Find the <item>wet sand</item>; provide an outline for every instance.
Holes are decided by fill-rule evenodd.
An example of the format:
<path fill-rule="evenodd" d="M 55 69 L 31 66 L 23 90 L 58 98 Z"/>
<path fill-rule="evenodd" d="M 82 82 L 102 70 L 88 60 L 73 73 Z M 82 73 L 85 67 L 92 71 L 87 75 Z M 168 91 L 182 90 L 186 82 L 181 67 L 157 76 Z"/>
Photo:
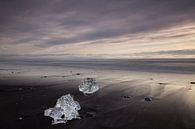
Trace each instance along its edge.
<path fill-rule="evenodd" d="M 25 72 L 11 69 L 1 72 L 0 79 L 1 83 L 0 90 L 0 111 L 1 115 L 0 120 L 0 129 L 41 129 L 45 128 L 52 129 L 131 129 L 195 129 L 195 103 L 193 100 L 195 97 L 195 92 L 194 85 L 190 83 L 195 75 L 163 74 L 140 73 L 134 72 L 104 71 L 77 70 L 79 69 L 54 70 L 55 73 L 42 70 L 38 70 L 35 72 L 31 71 Z M 75 100 L 79 101 L 82 109 L 79 111 L 81 118 L 80 120 L 75 120 L 69 121 L 65 124 L 51 125 L 52 119 L 43 115 L 44 110 L 55 105 L 57 99 L 63 95 L 68 94 L 69 93 L 73 95 Z M 101 89 L 95 94 L 88 96 L 83 95 L 78 89 L 78 86 L 85 77 L 95 77 Z M 153 101 L 145 101 L 144 97 L 151 97 Z"/>

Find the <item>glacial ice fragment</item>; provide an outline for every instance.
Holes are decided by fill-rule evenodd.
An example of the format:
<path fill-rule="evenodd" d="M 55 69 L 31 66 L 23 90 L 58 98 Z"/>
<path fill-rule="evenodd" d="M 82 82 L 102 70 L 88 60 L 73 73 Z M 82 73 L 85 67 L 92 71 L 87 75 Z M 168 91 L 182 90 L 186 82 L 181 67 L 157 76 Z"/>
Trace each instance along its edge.
<path fill-rule="evenodd" d="M 55 107 L 51 108 L 45 110 L 44 114 L 45 116 L 49 116 L 53 118 L 52 124 L 65 123 L 67 122 L 67 120 L 77 119 L 81 118 L 79 116 L 78 110 L 82 109 L 81 108 L 80 105 L 76 100 L 75 102 L 73 98 L 70 94 L 66 94 L 68 95 L 65 95 L 59 98 L 56 103 Z"/>
<path fill-rule="evenodd" d="M 79 84 L 79 91 L 83 92 L 85 94 L 91 94 L 99 90 L 99 86 L 97 84 L 95 79 L 93 78 L 86 78 L 80 86 Z"/>

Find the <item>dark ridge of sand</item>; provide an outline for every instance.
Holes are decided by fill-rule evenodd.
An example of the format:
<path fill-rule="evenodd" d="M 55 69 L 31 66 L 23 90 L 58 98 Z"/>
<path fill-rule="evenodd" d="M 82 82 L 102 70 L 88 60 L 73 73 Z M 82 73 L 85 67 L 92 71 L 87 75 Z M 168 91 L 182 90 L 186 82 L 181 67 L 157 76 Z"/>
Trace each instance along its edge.
<path fill-rule="evenodd" d="M 44 79 L 39 77 L 17 77 L 13 79 L 5 78 L 1 78 L 0 95 L 0 129 L 184 129 L 195 128 L 193 124 L 193 119 L 189 115 L 187 111 L 188 107 L 183 102 L 182 97 L 183 93 L 182 89 L 177 91 L 177 92 L 161 99 L 154 98 L 150 103 L 143 99 L 153 90 L 150 87 L 141 83 L 136 84 L 136 81 L 131 81 L 123 83 L 113 83 L 103 87 L 95 94 L 88 96 L 83 95 L 82 93 L 78 91 L 78 86 L 81 80 L 68 80 L 62 79 L 57 81 L 51 78 Z M 52 119 L 43 115 L 44 110 L 50 107 L 53 107 L 59 97 L 68 93 L 73 94 L 75 99 L 81 104 L 82 110 L 79 112 L 82 119 L 69 121 L 65 124 L 51 125 Z M 158 93 L 155 93 L 156 98 L 164 92 L 164 85 L 159 85 Z"/>

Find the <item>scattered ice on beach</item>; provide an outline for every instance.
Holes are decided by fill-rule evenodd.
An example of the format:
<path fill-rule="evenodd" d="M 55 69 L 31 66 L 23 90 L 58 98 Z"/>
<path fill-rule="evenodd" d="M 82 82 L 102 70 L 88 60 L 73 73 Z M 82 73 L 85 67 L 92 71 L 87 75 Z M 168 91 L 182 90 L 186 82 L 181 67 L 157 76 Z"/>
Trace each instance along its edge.
<path fill-rule="evenodd" d="M 24 118 L 20 117 L 17 119 L 21 120 Z"/>
<path fill-rule="evenodd" d="M 91 94 L 99 90 L 99 86 L 97 84 L 95 79 L 93 78 L 86 78 L 83 82 L 83 84 L 79 85 L 79 91 L 83 92 L 85 94 Z"/>
<path fill-rule="evenodd" d="M 80 118 L 79 115 L 78 110 L 82 109 L 81 108 L 80 105 L 76 100 L 75 102 L 73 98 L 70 94 L 66 94 L 68 95 L 65 95 L 59 98 L 56 103 L 55 107 L 51 108 L 45 110 L 44 114 L 45 116 L 49 116 L 53 118 L 52 124 L 65 123 L 66 123 L 68 119 L 69 120 Z"/>

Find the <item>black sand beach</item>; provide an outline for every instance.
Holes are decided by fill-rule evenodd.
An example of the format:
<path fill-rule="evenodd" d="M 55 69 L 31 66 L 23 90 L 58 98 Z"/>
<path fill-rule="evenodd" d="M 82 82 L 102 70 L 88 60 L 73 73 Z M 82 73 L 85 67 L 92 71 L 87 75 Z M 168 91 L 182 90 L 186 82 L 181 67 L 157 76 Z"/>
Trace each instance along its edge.
<path fill-rule="evenodd" d="M 194 74 L 188 74 L 146 73 L 141 73 L 133 71 L 126 71 L 113 70 L 109 71 L 101 70 L 85 70 L 74 68 L 64 68 L 52 67 L 46 68 L 43 66 L 29 67 L 29 66 L 20 70 L 15 67 L 15 69 L 1 69 L 0 88 L 0 115 L 0 129 L 41 129 L 45 128 L 52 129 L 194 129 L 195 127 L 195 104 L 193 100 L 194 96 L 194 85 L 189 83 L 194 79 Z M 54 106 L 57 99 L 64 95 L 69 93 L 73 95 L 75 100 L 79 102 L 81 106 L 81 110 L 79 112 L 81 119 L 75 119 L 64 124 L 51 125 L 52 118 L 44 116 L 44 110 Z M 93 77 L 97 79 L 97 83 L 100 85 L 100 89 L 97 93 L 90 95 L 84 95 L 78 90 L 78 86 L 85 77 Z M 146 97 L 151 98 L 151 101 L 146 101 Z"/>
<path fill-rule="evenodd" d="M 185 126 L 195 126 L 193 125 L 188 125 L 185 120 L 192 122 L 194 121 L 189 118 L 187 110 L 188 111 L 182 101 L 183 101 L 180 95 L 182 91 L 176 95 L 170 95 L 169 97 L 159 100 L 154 98 L 154 100 L 150 102 L 144 101 L 144 97 L 147 96 L 147 92 L 139 96 L 135 96 L 131 91 L 132 89 L 120 83 L 120 88 L 113 89 L 112 86 L 103 88 L 97 93 L 93 95 L 89 96 L 85 96 L 77 90 L 78 81 L 72 80 L 56 82 L 47 81 L 47 79 L 43 81 L 41 80 L 39 81 L 35 78 L 31 78 L 21 77 L 10 81 L 5 79 L 1 85 L 1 96 L 0 94 L 1 102 L 0 108 L 1 112 L 1 122 L 0 127 L 3 129 L 19 129 L 26 128 L 31 129 L 52 128 L 68 128 L 89 129 L 93 128 L 110 129 L 129 129 L 127 128 L 141 129 L 139 128 L 148 129 L 154 128 L 161 129 L 182 129 L 189 128 Z M 51 125 L 51 118 L 43 116 L 44 110 L 48 108 L 53 106 L 58 98 L 63 95 L 69 93 L 73 94 L 75 99 L 80 102 L 82 109 L 80 112 L 81 118 L 80 120 L 74 120 L 70 121 L 65 124 Z M 119 84 L 116 84 L 115 87 L 119 86 Z M 134 85 L 133 81 L 131 85 Z M 194 124 L 193 122 L 188 124 Z"/>

